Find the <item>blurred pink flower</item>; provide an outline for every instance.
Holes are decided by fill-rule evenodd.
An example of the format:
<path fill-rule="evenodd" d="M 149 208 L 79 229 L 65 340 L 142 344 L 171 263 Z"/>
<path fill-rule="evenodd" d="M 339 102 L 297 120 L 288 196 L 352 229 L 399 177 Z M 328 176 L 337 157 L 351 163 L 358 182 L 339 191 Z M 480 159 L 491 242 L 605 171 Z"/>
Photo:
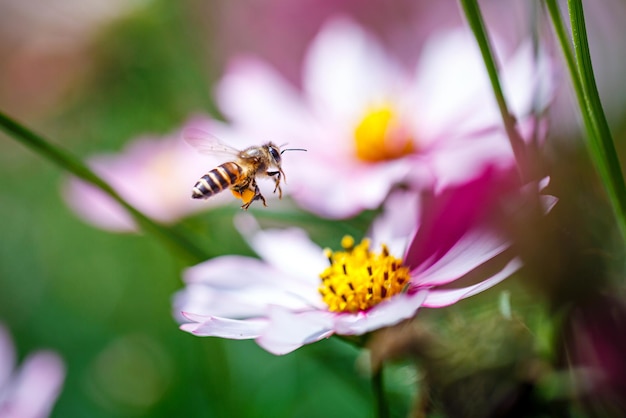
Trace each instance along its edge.
<path fill-rule="evenodd" d="M 174 305 L 183 330 L 201 336 L 214 336 L 233 339 L 255 339 L 261 347 L 275 354 L 285 354 L 302 346 L 333 335 L 360 335 L 412 317 L 420 307 L 443 307 L 492 287 L 520 268 L 520 261 L 507 251 L 511 243 L 494 229 L 491 217 L 501 200 L 520 191 L 518 183 L 494 170 L 488 170 L 473 181 L 442 193 L 426 206 L 411 192 L 394 192 L 387 201 L 384 212 L 373 224 L 367 239 L 358 244 L 348 236 L 342 240 L 343 250 L 334 252 L 320 249 L 299 229 L 273 230 L 259 230 L 253 221 L 239 225 L 262 260 L 240 256 L 226 256 L 213 259 L 188 269 L 183 276 L 187 287 L 176 295 Z M 449 284 L 462 278 L 466 281 L 471 271 L 482 278 L 476 283 L 450 288 Z M 476 269 L 488 266 L 490 270 L 486 277 Z"/>
<path fill-rule="evenodd" d="M 65 374 L 65 366 L 57 354 L 49 351 L 40 351 L 30 355 L 25 359 L 20 369 L 15 371 L 13 369 L 15 365 L 15 351 L 9 335 L 5 328 L 0 324 L 0 418 L 43 418 L 48 417 L 61 389 Z"/>
<path fill-rule="evenodd" d="M 461 183 L 479 174 L 486 165 L 511 166 L 515 163 L 476 43 L 469 30 L 459 29 L 434 34 L 425 45 L 415 69 L 409 71 L 393 58 L 373 36 L 346 18 L 334 18 L 324 25 L 308 49 L 303 67 L 302 92 L 298 91 L 264 62 L 248 57 L 234 60 L 218 87 L 218 102 L 235 127 L 241 127 L 277 142 L 308 149 L 307 164 L 284 163 L 294 199 L 304 207 L 326 217 L 348 217 L 365 209 L 378 207 L 395 184 L 408 182 L 419 188 L 442 188 Z M 535 57 L 529 41 L 512 54 L 495 42 L 503 62 L 501 76 L 510 108 L 522 125 L 528 125 L 527 119 L 533 108 L 544 108 L 551 97 L 550 71 L 546 57 L 542 52 Z"/>
<path fill-rule="evenodd" d="M 237 201 L 226 192 L 205 201 L 191 199 L 191 190 L 200 177 L 219 163 L 200 154 L 181 139 L 180 134 L 176 133 L 162 138 L 141 138 L 129 143 L 121 153 L 95 156 L 88 161 L 91 168 L 114 188 L 123 198 L 145 214 L 161 222 L 171 223 L 187 215 L 219 205 Z M 118 204 L 100 190 L 76 178 L 71 178 L 64 187 L 64 195 L 70 207 L 86 221 L 98 227 L 115 231 L 133 231 L 137 228 L 131 216 Z M 198 118 L 190 121 L 186 126 L 202 128 L 218 135 L 226 128 L 219 122 Z M 228 129 L 227 137 L 235 134 L 232 129 Z"/>

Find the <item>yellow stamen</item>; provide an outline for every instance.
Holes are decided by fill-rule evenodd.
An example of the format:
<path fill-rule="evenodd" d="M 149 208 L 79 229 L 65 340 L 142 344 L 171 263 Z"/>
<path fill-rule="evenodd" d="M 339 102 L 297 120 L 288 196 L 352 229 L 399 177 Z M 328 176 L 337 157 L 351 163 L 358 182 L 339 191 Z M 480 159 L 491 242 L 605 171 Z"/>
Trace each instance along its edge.
<path fill-rule="evenodd" d="M 410 278 L 408 268 L 402 265 L 402 261 L 389 254 L 387 247 L 383 245 L 381 254 L 370 251 L 370 243 L 369 239 L 364 239 L 355 247 L 353 237 L 347 236 L 342 239 L 342 247 L 346 250 L 336 252 L 326 249 L 325 253 L 331 264 L 320 275 L 322 282 L 319 290 L 330 311 L 337 312 L 348 312 L 352 313 L 369 309 L 382 301 L 402 292 L 408 283 Z"/>
<path fill-rule="evenodd" d="M 392 108 L 387 106 L 373 109 L 369 111 L 355 129 L 356 153 L 358 158 L 367 162 L 377 162 L 396 159 L 415 152 L 413 139 L 410 135 L 402 126 L 398 119 L 396 114 Z"/>

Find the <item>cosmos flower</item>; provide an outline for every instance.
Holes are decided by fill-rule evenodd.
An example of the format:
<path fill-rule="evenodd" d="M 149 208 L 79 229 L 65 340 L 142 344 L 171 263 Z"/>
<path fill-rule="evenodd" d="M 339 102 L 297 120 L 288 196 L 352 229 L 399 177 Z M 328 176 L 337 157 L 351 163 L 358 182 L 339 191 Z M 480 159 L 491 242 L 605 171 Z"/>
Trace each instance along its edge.
<path fill-rule="evenodd" d="M 490 169 L 473 181 L 436 196 L 433 204 L 425 205 L 411 192 L 395 192 L 388 200 L 383 213 L 374 223 L 368 236 L 359 243 L 351 237 L 343 237 L 340 251 L 322 250 L 300 229 L 260 230 L 249 220 L 240 227 L 261 259 L 233 255 L 215 258 L 188 269 L 183 276 L 187 287 L 177 294 L 174 301 L 176 316 L 183 322 L 182 329 L 198 336 L 214 336 L 233 339 L 255 339 L 260 346 L 275 354 L 285 354 L 302 346 L 333 335 L 360 335 L 414 316 L 419 307 L 443 307 L 492 287 L 520 268 L 520 261 L 507 251 L 510 243 L 492 227 L 491 216 L 500 199 L 511 193 L 511 182 L 502 182 L 501 174 Z M 472 283 L 450 288 L 452 283 L 487 265 L 491 266 L 490 274 Z"/>
<path fill-rule="evenodd" d="M 214 160 L 203 155 L 183 141 L 179 132 L 160 138 L 140 138 L 129 143 L 121 153 L 95 156 L 88 160 L 90 167 L 116 190 L 125 200 L 150 217 L 165 223 L 171 223 L 187 215 L 219 205 L 237 202 L 226 192 L 207 200 L 195 200 L 191 198 L 192 188 L 199 178 L 222 161 Z M 131 216 L 118 204 L 102 191 L 76 178 L 71 178 L 64 187 L 64 197 L 68 204 L 81 218 L 98 227 L 118 232 L 135 231 L 137 228 Z M 223 124 L 208 119 L 194 118 L 185 126 L 199 128 L 227 138 L 239 138 L 233 129 L 225 128 Z"/>
<path fill-rule="evenodd" d="M 54 353 L 47 351 L 40 351 L 27 356 L 19 370 L 13 370 L 15 363 L 15 352 L 9 335 L 4 327 L 0 324 L 0 418 L 43 418 L 48 417 L 62 386 L 65 374 L 65 367 L 61 359 Z"/>
<path fill-rule="evenodd" d="M 255 58 L 243 57 L 233 60 L 218 87 L 218 103 L 234 126 L 243 127 L 275 142 L 309 150 L 305 165 L 285 161 L 284 167 L 291 185 L 291 194 L 300 205 L 322 216 L 336 218 L 351 216 L 367 208 L 378 208 L 395 184 L 407 183 L 418 190 L 432 188 L 438 190 L 463 183 L 479 174 L 487 166 L 511 167 L 515 162 L 475 40 L 469 31 L 463 28 L 434 34 L 425 45 L 415 68 L 410 71 L 394 59 L 373 36 L 348 19 L 336 17 L 324 25 L 308 49 L 303 65 L 302 90 L 297 90 L 268 65 Z M 536 57 L 529 41 L 512 52 L 495 42 L 502 64 L 501 77 L 509 106 L 522 127 L 526 126 L 532 110 L 545 108 L 551 96 L 550 77 L 547 58 L 540 50 Z"/>

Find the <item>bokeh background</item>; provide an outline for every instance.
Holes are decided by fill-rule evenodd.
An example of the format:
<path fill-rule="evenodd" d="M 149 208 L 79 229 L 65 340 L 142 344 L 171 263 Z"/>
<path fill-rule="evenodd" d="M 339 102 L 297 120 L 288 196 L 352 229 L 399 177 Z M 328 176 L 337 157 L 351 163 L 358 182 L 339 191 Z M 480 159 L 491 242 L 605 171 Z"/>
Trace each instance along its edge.
<path fill-rule="evenodd" d="M 197 338 L 180 331 L 171 313 L 171 297 L 182 285 L 180 272 L 187 264 L 147 234 L 113 234 L 85 224 L 67 207 L 60 192 L 68 174 L 0 132 L 0 320 L 11 331 L 20 358 L 39 348 L 56 350 L 67 364 L 67 377 L 52 417 L 374 417 L 373 399 L 364 353 L 343 341 L 331 338 L 282 357 L 271 356 L 252 342 Z M 379 36 L 407 65 L 416 58 L 425 37 L 431 30 L 464 24 L 456 1 L 284 1 L 276 0 L 206 1 L 4 0 L 0 2 L 0 109 L 82 158 L 101 152 L 118 152 L 136 136 L 173 134 L 191 115 L 204 114 L 221 117 L 211 92 L 231 56 L 251 52 L 272 63 L 297 87 L 306 46 L 327 17 L 338 13 L 351 16 Z M 562 199 L 547 223 L 536 227 L 544 234 L 524 234 L 519 244 L 530 265 L 527 275 L 514 278 L 479 296 L 444 310 L 420 310 L 419 319 L 448 343 L 453 397 L 479 397 L 478 381 L 486 388 L 500 377 L 513 385 L 527 379 L 536 388 L 539 417 L 552 408 L 586 414 L 572 404 L 565 372 L 559 372 L 561 335 L 556 311 L 576 305 L 583 295 L 612 295 L 621 308 L 623 280 L 623 256 L 612 215 L 584 147 L 573 98 L 563 69 L 564 82 L 560 88 L 544 159 L 553 180 L 551 192 Z M 598 84 L 620 152 L 624 152 L 626 85 L 623 81 L 626 4 L 617 0 L 587 4 L 588 28 Z M 236 202 L 229 206 L 206 211 L 186 219 L 180 224 L 213 256 L 231 253 L 252 254 L 232 225 L 231 219 L 239 210 Z M 515 40 L 527 33 L 542 10 L 541 1 L 481 1 L 489 28 L 496 29 Z M 405 417 L 423 389 L 420 366 L 406 360 L 392 363 L 384 375 L 393 416 Z M 321 221 L 295 209 L 288 220 L 276 215 L 271 222 L 303 226 L 322 245 L 334 245 L 346 231 L 365 231 L 372 213 L 340 222 Z M 623 324 L 618 320 L 600 335 L 617 336 Z M 544 18 L 538 22 L 540 36 L 554 38 Z M 480 376 L 469 385 L 458 384 L 467 376 Z"/>

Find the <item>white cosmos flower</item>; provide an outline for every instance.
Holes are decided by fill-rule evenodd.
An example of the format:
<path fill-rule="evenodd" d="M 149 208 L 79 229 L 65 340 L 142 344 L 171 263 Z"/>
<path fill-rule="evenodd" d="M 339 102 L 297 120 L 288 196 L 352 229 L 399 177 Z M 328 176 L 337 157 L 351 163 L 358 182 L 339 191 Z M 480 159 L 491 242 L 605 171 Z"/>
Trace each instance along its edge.
<path fill-rule="evenodd" d="M 216 258 L 190 268 L 184 274 L 185 288 L 176 295 L 173 308 L 183 330 L 199 336 L 214 336 L 232 339 L 255 339 L 260 346 L 275 354 L 285 354 L 302 346 L 333 335 L 360 335 L 414 316 L 419 307 L 443 307 L 492 287 L 520 268 L 520 261 L 507 251 L 510 243 L 492 227 L 490 218 L 501 199 L 521 191 L 519 183 L 501 172 L 487 169 L 483 174 L 464 185 L 447 190 L 430 202 L 425 213 L 421 213 L 422 202 L 411 192 L 395 192 L 388 200 L 383 213 L 373 224 L 367 239 L 358 244 L 348 236 L 342 240 L 342 250 L 334 252 L 317 247 L 301 229 L 260 230 L 253 219 L 246 218 L 238 224 L 261 259 L 231 255 Z M 493 267 L 473 284 L 453 287 L 454 282 L 487 265 Z"/>
<path fill-rule="evenodd" d="M 412 70 L 400 65 L 371 34 L 347 18 L 334 18 L 324 25 L 308 49 L 303 65 L 302 90 L 296 89 L 263 61 L 250 57 L 240 57 L 231 63 L 218 88 L 218 104 L 232 123 L 275 143 L 309 149 L 307 155 L 296 160 L 285 156 L 284 165 L 290 186 L 288 191 L 300 205 L 323 216 L 339 218 L 353 215 L 364 209 L 378 207 L 395 184 L 407 183 L 417 189 L 434 188 L 438 190 L 464 182 L 479 174 L 486 166 L 510 167 L 515 163 L 479 50 L 471 33 L 463 28 L 433 34 L 423 49 L 420 58 Z M 527 126 L 532 107 L 540 109 L 546 106 L 552 94 L 551 75 L 547 59 L 541 50 L 535 56 L 529 41 L 513 52 L 496 43 L 502 65 L 501 77 L 510 108 L 522 126 Z"/>

